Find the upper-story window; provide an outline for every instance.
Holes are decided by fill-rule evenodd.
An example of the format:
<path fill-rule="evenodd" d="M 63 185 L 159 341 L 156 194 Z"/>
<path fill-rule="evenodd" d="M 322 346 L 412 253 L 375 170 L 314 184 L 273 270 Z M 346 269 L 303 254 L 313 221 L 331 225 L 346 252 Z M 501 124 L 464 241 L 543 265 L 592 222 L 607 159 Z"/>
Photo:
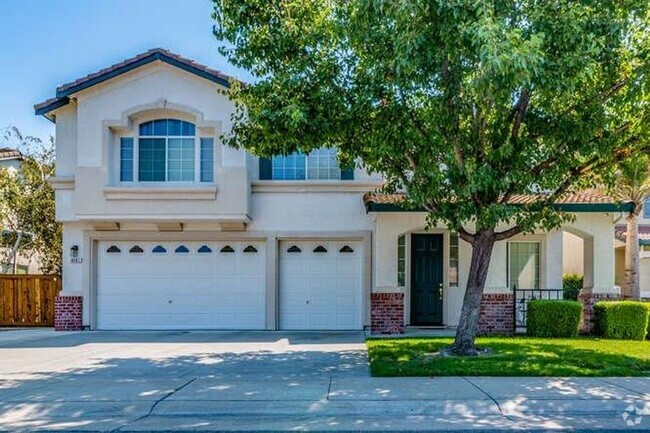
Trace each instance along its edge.
<path fill-rule="evenodd" d="M 141 182 L 214 182 L 214 143 L 211 137 L 197 137 L 195 124 L 177 119 L 158 119 L 139 124 L 137 140 L 132 137 L 122 137 L 120 141 L 120 182 L 127 182 L 136 181 Z"/>
<path fill-rule="evenodd" d="M 646 197 L 643 204 L 643 218 L 648 219 L 650 219 L 650 197 Z"/>
<path fill-rule="evenodd" d="M 349 180 L 353 179 L 353 170 L 341 170 L 337 158 L 336 149 L 326 148 L 322 148 L 314 150 L 308 154 L 296 152 L 286 156 L 275 156 L 271 159 L 265 158 L 260 158 L 260 180 L 330 180 L 334 179 L 339 180 Z"/>

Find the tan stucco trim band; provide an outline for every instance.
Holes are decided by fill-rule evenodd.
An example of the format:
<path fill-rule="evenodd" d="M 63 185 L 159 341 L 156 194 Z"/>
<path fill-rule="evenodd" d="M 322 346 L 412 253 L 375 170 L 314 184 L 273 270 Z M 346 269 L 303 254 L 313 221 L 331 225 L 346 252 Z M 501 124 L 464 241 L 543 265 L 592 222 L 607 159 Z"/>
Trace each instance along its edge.
<path fill-rule="evenodd" d="M 104 188 L 103 193 L 107 200 L 215 200 L 217 193 L 217 186 L 211 186 L 209 187 L 110 187 Z"/>
<path fill-rule="evenodd" d="M 337 180 L 321 181 L 256 181 L 252 182 L 252 193 L 272 192 L 285 193 L 308 192 L 355 192 L 364 193 L 379 188 L 383 185 L 384 181 L 358 181 L 354 180 L 346 181 Z"/>
<path fill-rule="evenodd" d="M 56 176 L 48 179 L 48 181 L 54 190 L 74 190 L 75 184 L 75 176 Z"/>

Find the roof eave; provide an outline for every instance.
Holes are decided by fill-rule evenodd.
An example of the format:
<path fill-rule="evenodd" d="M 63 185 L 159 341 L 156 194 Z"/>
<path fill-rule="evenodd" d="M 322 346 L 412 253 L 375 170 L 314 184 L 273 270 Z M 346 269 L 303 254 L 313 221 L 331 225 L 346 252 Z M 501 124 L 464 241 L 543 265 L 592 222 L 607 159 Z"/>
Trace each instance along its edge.
<path fill-rule="evenodd" d="M 556 209 L 564 212 L 579 213 L 590 213 L 625 212 L 630 212 L 633 207 L 633 203 L 623 203 L 619 204 L 613 203 L 566 203 L 553 205 Z M 366 212 L 427 212 L 423 209 L 405 209 L 397 204 L 389 203 L 376 203 L 369 200 L 366 204 Z M 515 204 L 514 206 L 519 206 Z"/>
<path fill-rule="evenodd" d="M 39 104 L 35 106 L 35 115 L 42 115 L 54 123 L 54 116 L 48 114 L 53 111 L 66 105 L 70 102 L 70 98 L 66 96 L 64 97 L 55 99 L 53 102 L 46 104 Z"/>

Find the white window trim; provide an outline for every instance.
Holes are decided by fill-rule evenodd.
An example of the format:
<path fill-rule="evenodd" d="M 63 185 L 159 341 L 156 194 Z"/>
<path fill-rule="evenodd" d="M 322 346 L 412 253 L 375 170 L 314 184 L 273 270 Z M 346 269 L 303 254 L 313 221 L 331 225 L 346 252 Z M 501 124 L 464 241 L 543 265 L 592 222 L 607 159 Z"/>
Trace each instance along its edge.
<path fill-rule="evenodd" d="M 134 124 L 132 130 L 115 136 L 114 145 L 115 150 L 113 161 L 115 167 L 111 170 L 115 178 L 115 185 L 121 187 L 141 188 L 152 187 L 169 187 L 208 186 L 216 184 L 216 158 L 217 152 L 216 145 L 217 141 L 214 136 L 197 134 L 200 128 L 198 124 L 194 124 L 197 133 L 193 136 L 169 136 L 149 135 L 144 136 L 139 133 L 140 125 L 156 119 L 148 119 Z M 185 139 L 194 138 L 194 180 L 190 181 L 140 181 L 139 176 L 139 146 L 141 138 L 148 139 L 165 139 L 165 178 L 168 179 L 168 139 Z M 122 138 L 133 138 L 133 181 L 120 181 L 121 159 L 120 152 Z M 201 138 L 208 138 L 212 139 L 213 153 L 212 169 L 213 177 L 212 182 L 201 182 Z"/>

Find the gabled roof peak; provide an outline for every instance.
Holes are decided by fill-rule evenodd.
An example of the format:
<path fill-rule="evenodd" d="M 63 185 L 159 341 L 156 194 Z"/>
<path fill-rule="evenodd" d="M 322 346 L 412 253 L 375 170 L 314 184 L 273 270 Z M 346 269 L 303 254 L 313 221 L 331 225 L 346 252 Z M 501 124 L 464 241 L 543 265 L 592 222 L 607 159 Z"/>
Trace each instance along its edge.
<path fill-rule="evenodd" d="M 98 84 L 155 61 L 160 61 L 179 68 L 225 87 L 229 87 L 229 81 L 233 78 L 221 72 L 174 53 L 166 49 L 158 47 L 145 52 L 73 81 L 57 87 L 55 97 L 35 105 L 35 113 L 52 119 L 46 115 L 52 111 L 68 104 L 70 95 Z"/>

